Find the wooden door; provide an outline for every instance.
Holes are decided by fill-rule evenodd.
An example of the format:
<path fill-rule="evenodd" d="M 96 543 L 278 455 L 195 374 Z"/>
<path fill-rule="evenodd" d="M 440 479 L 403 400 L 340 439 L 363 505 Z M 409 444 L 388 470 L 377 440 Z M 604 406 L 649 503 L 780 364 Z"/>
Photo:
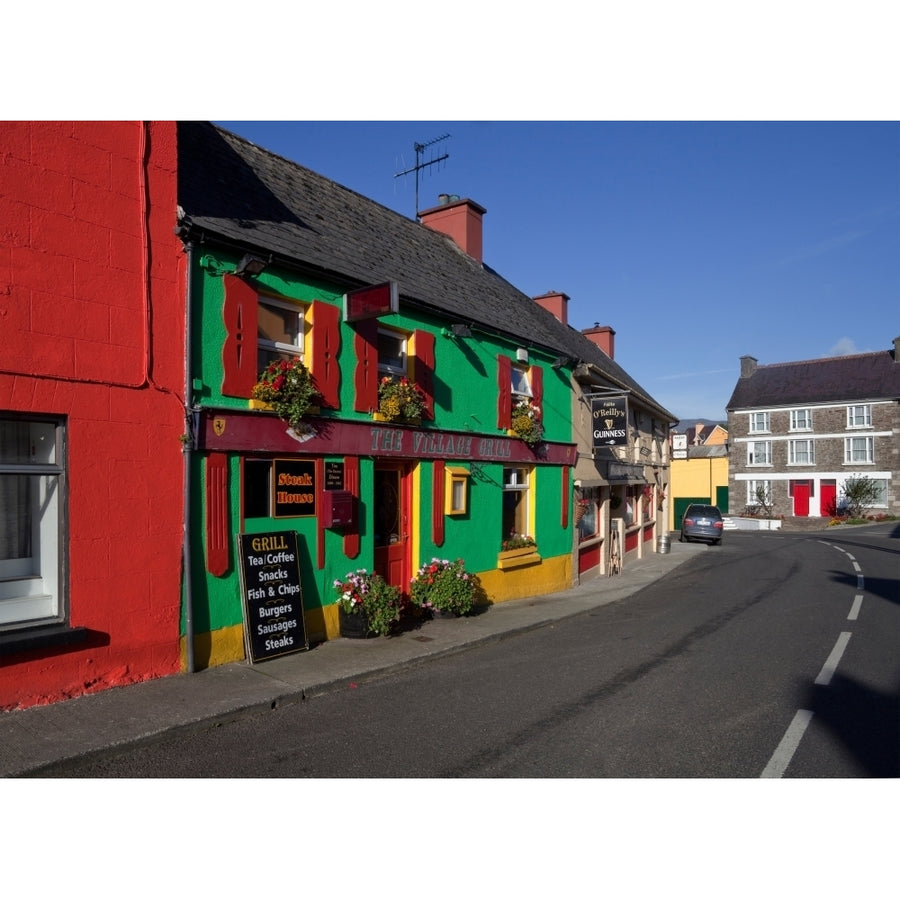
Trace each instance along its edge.
<path fill-rule="evenodd" d="M 836 515 L 836 481 L 829 480 L 821 482 L 820 491 L 820 515 L 824 517 Z"/>
<path fill-rule="evenodd" d="M 808 481 L 797 481 L 794 485 L 794 490 L 793 494 L 794 502 L 794 516 L 801 517 L 805 517 L 809 515 L 810 486 Z"/>
<path fill-rule="evenodd" d="M 376 465 L 375 472 L 373 517 L 374 521 L 375 549 L 374 568 L 389 584 L 399 587 L 405 596 L 408 592 L 410 576 L 410 466 L 405 463 L 384 463 Z"/>

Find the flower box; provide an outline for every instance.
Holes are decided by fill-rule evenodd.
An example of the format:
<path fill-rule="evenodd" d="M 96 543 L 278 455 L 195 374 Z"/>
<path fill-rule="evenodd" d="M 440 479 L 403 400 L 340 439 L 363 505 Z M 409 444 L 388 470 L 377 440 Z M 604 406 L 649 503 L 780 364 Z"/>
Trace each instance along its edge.
<path fill-rule="evenodd" d="M 373 412 L 373 421 L 397 424 L 403 424 L 415 426 L 419 426 L 421 423 L 421 418 L 415 418 L 410 419 L 402 418 L 390 418 L 378 412 Z"/>
<path fill-rule="evenodd" d="M 274 411 L 274 407 L 271 403 L 252 398 L 249 401 L 249 407 L 251 410 Z"/>
<path fill-rule="evenodd" d="M 506 551 L 502 551 L 498 554 L 497 567 L 502 570 L 509 569 L 541 562 L 542 558 L 535 546 L 529 546 Z"/>

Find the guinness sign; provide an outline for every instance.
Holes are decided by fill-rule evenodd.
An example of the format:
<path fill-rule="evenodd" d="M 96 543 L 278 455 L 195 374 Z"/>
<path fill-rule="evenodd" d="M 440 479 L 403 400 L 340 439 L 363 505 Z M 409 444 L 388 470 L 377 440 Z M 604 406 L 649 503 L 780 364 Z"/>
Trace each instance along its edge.
<path fill-rule="evenodd" d="M 627 431 L 628 412 L 627 397 L 623 396 L 591 399 L 592 431 L 592 445 L 594 450 L 605 447 L 626 446 L 628 442 Z"/>

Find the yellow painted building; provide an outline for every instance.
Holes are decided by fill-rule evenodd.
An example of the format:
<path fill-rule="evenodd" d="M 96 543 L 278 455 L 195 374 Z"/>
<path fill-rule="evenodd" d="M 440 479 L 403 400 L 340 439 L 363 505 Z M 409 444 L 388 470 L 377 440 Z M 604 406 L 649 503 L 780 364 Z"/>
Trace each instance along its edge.
<path fill-rule="evenodd" d="M 673 531 L 680 528 L 680 522 L 686 508 L 692 503 L 712 503 L 725 513 L 728 509 L 728 467 L 727 446 L 723 444 L 697 446 L 688 448 L 688 459 L 672 458 L 670 465 L 670 477 L 669 529 Z"/>

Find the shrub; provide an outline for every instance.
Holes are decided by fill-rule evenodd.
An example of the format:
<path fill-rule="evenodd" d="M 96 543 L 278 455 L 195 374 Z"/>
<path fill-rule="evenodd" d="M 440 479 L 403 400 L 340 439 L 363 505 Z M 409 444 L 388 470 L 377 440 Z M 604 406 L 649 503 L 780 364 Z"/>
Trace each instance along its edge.
<path fill-rule="evenodd" d="M 343 579 L 335 580 L 333 584 L 337 594 L 338 604 L 346 615 L 361 612 L 368 618 L 370 631 L 383 636 L 389 634 L 393 624 L 400 619 L 401 594 L 399 588 L 388 584 L 382 576 L 362 568 L 347 574 Z"/>
<path fill-rule="evenodd" d="M 473 608 L 480 593 L 480 586 L 476 576 L 466 572 L 462 558 L 453 561 L 435 558 L 421 566 L 411 582 L 410 597 L 413 603 L 423 608 L 448 612 L 458 615 L 465 615 Z"/>

